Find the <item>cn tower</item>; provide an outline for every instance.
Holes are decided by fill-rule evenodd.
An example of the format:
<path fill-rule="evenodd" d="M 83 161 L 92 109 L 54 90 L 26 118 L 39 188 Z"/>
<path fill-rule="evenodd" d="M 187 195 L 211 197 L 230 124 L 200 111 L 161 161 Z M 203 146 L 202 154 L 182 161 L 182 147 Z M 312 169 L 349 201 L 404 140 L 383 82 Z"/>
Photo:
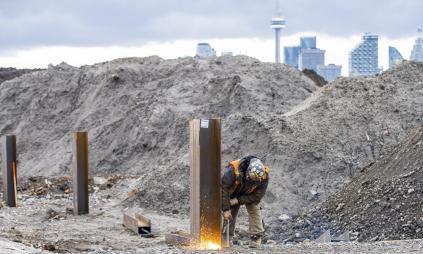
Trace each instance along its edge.
<path fill-rule="evenodd" d="M 280 34 L 282 29 L 285 28 L 286 24 L 285 20 L 282 18 L 279 5 L 279 0 L 276 0 L 276 12 L 275 16 L 271 19 L 271 23 L 270 28 L 275 30 L 275 61 L 276 63 L 280 63 Z"/>

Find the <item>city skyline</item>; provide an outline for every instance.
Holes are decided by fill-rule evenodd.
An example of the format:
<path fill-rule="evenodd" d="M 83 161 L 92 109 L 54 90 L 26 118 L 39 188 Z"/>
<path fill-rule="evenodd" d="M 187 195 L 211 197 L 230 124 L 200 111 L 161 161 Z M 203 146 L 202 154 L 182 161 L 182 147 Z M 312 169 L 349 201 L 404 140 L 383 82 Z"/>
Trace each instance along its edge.
<path fill-rule="evenodd" d="M 76 66 L 110 60 L 121 57 L 158 55 L 164 58 L 174 58 L 195 55 L 195 45 L 201 41 L 211 42 L 219 56 L 221 51 L 231 51 L 235 54 L 245 54 L 265 62 L 274 62 L 274 32 L 269 27 L 269 19 L 274 12 L 274 1 L 233 1 L 219 4 L 219 0 L 213 2 L 184 0 L 177 3 L 169 1 L 135 1 L 125 0 L 123 5 L 113 1 L 59 1 L 42 0 L 35 2 L 18 1 L 0 3 L 0 7 L 3 11 L 0 15 L 0 33 L 9 35 L 0 38 L 0 65 L 17 67 L 44 68 L 50 63 L 57 64 L 63 61 Z M 399 4 L 395 1 L 389 0 L 382 5 L 368 3 L 366 9 L 356 9 L 363 1 L 352 3 L 340 3 L 336 1 L 318 1 L 305 0 L 294 3 L 282 0 L 281 5 L 282 15 L 286 18 L 288 25 L 282 32 L 281 47 L 297 45 L 296 41 L 300 36 L 319 36 L 319 47 L 326 50 L 326 62 L 344 66 L 343 75 L 348 71 L 348 53 L 360 40 L 361 35 L 367 30 L 379 35 L 379 66 L 388 69 L 388 46 L 395 46 L 405 58 L 409 56 L 417 36 L 415 28 L 423 23 L 418 12 L 423 6 L 423 2 L 414 0 Z M 359 21 L 372 14 L 372 22 L 363 23 Z M 389 18 L 393 26 L 387 28 L 382 21 Z M 336 11 L 343 15 L 328 15 L 327 10 Z M 162 33 L 160 27 L 166 27 L 166 33 Z M 95 15 L 90 11 L 96 9 Z"/>

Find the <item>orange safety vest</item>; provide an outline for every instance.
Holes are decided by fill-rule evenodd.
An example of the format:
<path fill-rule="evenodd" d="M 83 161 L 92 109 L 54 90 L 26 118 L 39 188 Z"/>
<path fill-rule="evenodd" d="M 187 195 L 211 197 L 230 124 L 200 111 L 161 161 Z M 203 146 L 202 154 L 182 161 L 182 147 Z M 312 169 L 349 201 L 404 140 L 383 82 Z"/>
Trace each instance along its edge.
<path fill-rule="evenodd" d="M 234 169 L 235 179 L 235 183 L 232 187 L 230 191 L 231 196 L 239 186 L 241 183 L 240 179 L 239 178 L 240 175 L 239 170 L 240 159 L 239 159 L 229 162 L 229 164 L 230 166 L 231 164 Z M 270 171 L 270 168 L 266 165 L 264 165 L 265 169 L 265 173 L 266 173 L 263 177 L 263 179 L 267 179 Z M 256 186 L 255 186 L 246 192 L 248 194 L 249 194 L 253 192 L 256 188 Z"/>

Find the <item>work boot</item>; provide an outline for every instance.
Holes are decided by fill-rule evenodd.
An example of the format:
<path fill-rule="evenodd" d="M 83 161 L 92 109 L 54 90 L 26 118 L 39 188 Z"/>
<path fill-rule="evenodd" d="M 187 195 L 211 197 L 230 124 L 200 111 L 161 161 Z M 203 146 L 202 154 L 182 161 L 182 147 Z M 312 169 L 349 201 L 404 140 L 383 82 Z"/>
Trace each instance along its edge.
<path fill-rule="evenodd" d="M 255 235 L 257 236 L 252 236 L 250 240 L 249 247 L 252 248 L 259 248 L 261 246 L 262 240 L 262 238 L 263 237 Z"/>

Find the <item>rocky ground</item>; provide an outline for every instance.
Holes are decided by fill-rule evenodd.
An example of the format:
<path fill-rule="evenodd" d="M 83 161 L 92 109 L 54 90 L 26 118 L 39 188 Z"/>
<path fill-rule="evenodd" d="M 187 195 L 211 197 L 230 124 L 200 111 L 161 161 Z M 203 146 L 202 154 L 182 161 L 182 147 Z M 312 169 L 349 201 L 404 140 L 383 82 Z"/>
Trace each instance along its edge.
<path fill-rule="evenodd" d="M 137 253 L 271 253 L 309 253 L 313 254 L 324 253 L 420 253 L 423 249 L 423 241 L 419 240 L 364 243 L 353 242 L 343 243 L 315 243 L 309 240 L 296 244 L 281 244 L 269 239 L 259 250 L 251 249 L 247 246 L 247 241 L 240 241 L 240 245 L 221 251 L 201 251 L 191 247 L 176 247 L 167 245 L 164 241 L 164 234 L 180 230 L 187 231 L 189 227 L 189 221 L 187 217 L 181 214 L 172 214 L 160 213 L 138 207 L 126 207 L 122 201 L 132 197 L 128 189 L 132 189 L 137 177 L 115 175 L 110 177 L 102 176 L 90 180 L 90 215 L 76 216 L 72 214 L 72 199 L 69 193 L 70 180 L 66 177 L 52 178 L 20 179 L 19 208 L 13 208 L 1 207 L 0 212 L 0 253 L 17 254 L 56 253 L 126 254 Z M 143 238 L 136 235 L 122 226 L 122 219 L 123 213 L 138 211 L 152 220 L 154 238 Z M 241 217 L 240 231 L 246 230 L 246 217 Z"/>

